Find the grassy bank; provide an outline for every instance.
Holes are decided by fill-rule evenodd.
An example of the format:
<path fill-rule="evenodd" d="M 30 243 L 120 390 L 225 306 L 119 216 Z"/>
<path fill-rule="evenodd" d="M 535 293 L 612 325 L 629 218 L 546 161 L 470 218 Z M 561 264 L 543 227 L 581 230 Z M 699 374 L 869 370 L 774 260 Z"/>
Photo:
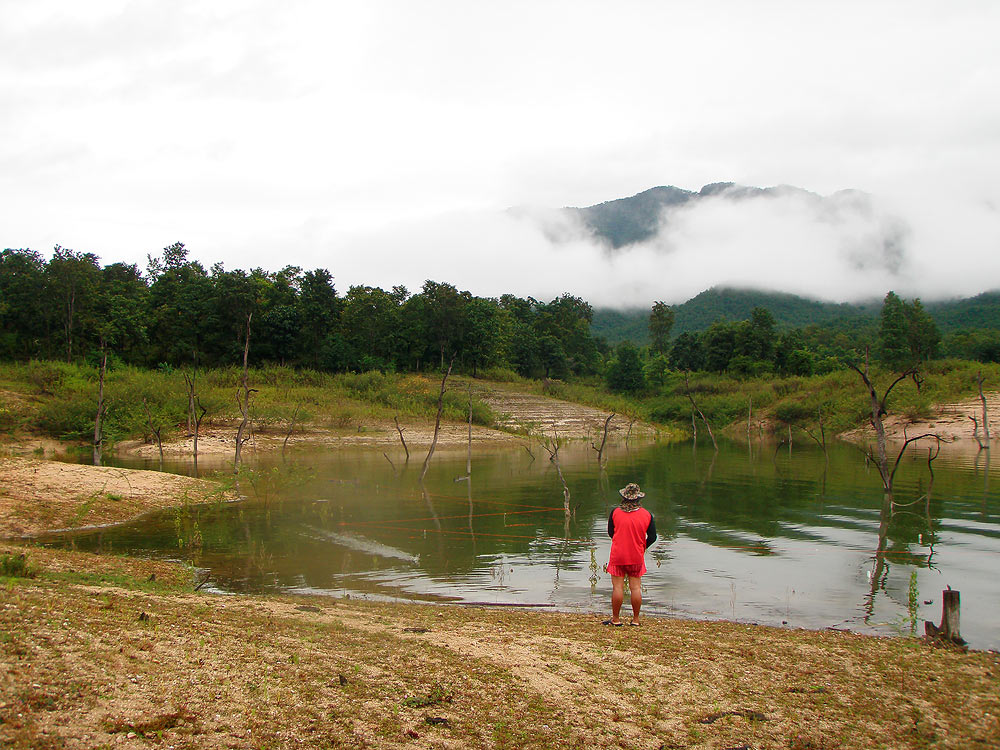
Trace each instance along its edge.
<path fill-rule="evenodd" d="M 821 416 L 827 432 L 837 433 L 863 425 L 870 419 L 870 403 L 867 392 L 858 374 L 851 370 L 842 370 L 824 375 L 743 378 L 707 373 L 692 373 L 686 382 L 683 373 L 666 373 L 662 384 L 635 395 L 613 394 L 599 381 L 543 384 L 523 382 L 519 386 L 565 399 L 632 416 L 651 423 L 690 429 L 692 407 L 687 395 L 689 389 L 698 407 L 715 428 L 735 426 L 744 431 L 751 406 L 754 427 L 763 422 L 765 429 L 783 428 L 789 424 L 816 428 Z M 888 405 L 890 412 L 915 420 L 932 416 L 935 405 L 978 396 L 977 373 L 982 373 L 986 390 L 1000 389 L 1000 365 L 956 360 L 941 360 L 926 364 L 920 371 L 920 388 L 909 378 L 894 389 Z M 897 374 L 873 366 L 872 379 L 881 392 L 893 382 Z"/>
<path fill-rule="evenodd" d="M 792 631 L 739 624 L 646 619 L 642 628 L 602 628 L 598 616 L 535 611 L 376 603 L 364 601 L 194 594 L 191 570 L 168 563 L 5 545 L 0 560 L 26 559 L 26 563 L 0 565 L 0 739 L 7 748 L 118 747 L 132 748 L 437 747 L 530 748 L 575 747 L 684 748 L 995 748 L 1000 740 L 1000 662 L 995 654 L 963 653 L 907 639 L 878 639 L 837 632 Z"/>
<path fill-rule="evenodd" d="M 333 374 L 287 368 L 250 369 L 248 381 L 256 391 L 253 400 L 253 423 L 259 432 L 295 423 L 328 430 L 355 430 L 374 421 L 391 421 L 393 417 L 434 421 L 441 377 L 377 373 Z M 56 362 L 33 362 L 25 364 L 0 363 L 0 435 L 14 436 L 29 433 L 62 440 L 92 440 L 97 393 L 97 369 Z M 184 372 L 173 370 L 145 370 L 124 366 L 108 371 L 105 392 L 108 404 L 104 430 L 108 441 L 150 438 L 150 425 L 161 428 L 165 440 L 178 434 L 187 421 L 188 393 Z M 234 396 L 242 371 L 233 368 L 199 371 L 196 377 L 197 396 L 206 410 L 203 428 L 232 424 L 240 419 Z M 451 389 L 445 396 L 443 418 L 459 421 L 467 420 L 469 398 L 463 393 Z M 478 400 L 473 401 L 473 422 L 480 425 L 492 425 L 496 419 L 487 405 Z"/>
<path fill-rule="evenodd" d="M 664 427 L 676 434 L 691 429 L 691 407 L 688 392 L 716 430 L 745 431 L 749 412 L 754 429 L 782 431 L 789 425 L 815 429 L 821 420 L 829 435 L 866 424 L 870 416 L 868 396 L 856 372 L 845 370 L 818 376 L 738 378 L 725 375 L 665 373 L 662 384 L 637 394 L 612 394 L 600 380 L 532 381 L 504 371 L 487 372 L 480 385 L 500 381 L 503 389 L 558 398 Z M 249 381 L 255 390 L 253 421 L 257 432 L 282 432 L 292 423 L 330 432 L 354 433 L 375 423 L 391 426 L 393 417 L 424 424 L 434 422 L 440 377 L 378 373 L 333 374 L 273 367 L 250 370 Z M 58 439 L 83 441 L 92 439 L 97 386 L 95 369 L 55 362 L 0 365 L 0 439 L 32 434 Z M 186 424 L 188 404 L 187 389 L 183 372 L 122 367 L 109 371 L 105 392 L 109 403 L 104 427 L 108 441 L 150 438 L 150 425 L 162 428 L 165 441 L 180 434 Z M 910 379 L 897 385 L 889 402 L 889 412 L 913 420 L 932 417 L 935 405 L 971 398 L 977 394 L 976 374 L 982 372 L 988 391 L 1000 387 L 1000 366 L 945 359 L 927 365 L 920 372 L 920 388 Z M 207 411 L 203 429 L 232 425 L 239 419 L 234 396 L 240 373 L 236 368 L 199 372 L 197 379 L 198 398 Z M 456 376 L 444 398 L 444 419 L 465 422 L 469 405 L 463 379 Z M 478 425 L 495 426 L 497 417 L 483 399 L 473 396 L 473 421 Z M 873 380 L 881 391 L 894 380 L 894 373 L 873 368 Z"/>

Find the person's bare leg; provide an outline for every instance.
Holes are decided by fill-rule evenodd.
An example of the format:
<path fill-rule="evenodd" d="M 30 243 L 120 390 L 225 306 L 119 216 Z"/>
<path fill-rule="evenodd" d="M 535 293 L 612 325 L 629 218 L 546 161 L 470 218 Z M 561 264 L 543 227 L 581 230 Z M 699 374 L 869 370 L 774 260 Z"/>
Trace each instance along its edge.
<path fill-rule="evenodd" d="M 620 576 L 612 576 L 613 591 L 612 592 L 612 622 L 616 623 L 620 622 L 620 612 L 624 599 L 624 577 Z"/>
<path fill-rule="evenodd" d="M 641 583 L 641 577 L 635 576 L 629 576 L 630 592 L 630 600 L 633 612 L 632 622 L 638 625 L 639 619 L 639 615 L 642 602 Z"/>

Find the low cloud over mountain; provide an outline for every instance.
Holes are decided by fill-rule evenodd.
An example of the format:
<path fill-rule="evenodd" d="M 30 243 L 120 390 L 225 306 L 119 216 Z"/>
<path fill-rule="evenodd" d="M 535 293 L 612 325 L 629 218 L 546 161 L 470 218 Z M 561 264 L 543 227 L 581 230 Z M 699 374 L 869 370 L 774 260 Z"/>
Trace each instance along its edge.
<path fill-rule="evenodd" d="M 606 307 L 645 307 L 658 298 L 676 304 L 716 285 L 786 292 L 836 302 L 881 298 L 888 289 L 929 300 L 972 295 L 1000 286 L 1000 217 L 990 202 L 975 202 L 941 192 L 927 192 L 892 202 L 853 189 L 824 196 L 791 186 L 762 188 L 715 182 L 696 192 L 674 187 L 656 187 L 630 197 L 582 208 L 517 208 L 504 212 L 465 212 L 412 223 L 355 239 L 362 253 L 354 253 L 346 266 L 338 261 L 340 279 L 372 279 L 371 267 L 392 256 L 393 275 L 412 288 L 427 278 L 447 280 L 482 296 L 510 292 L 546 299 L 567 291 Z M 411 250 L 404 259 L 392 250 L 404 246 Z"/>

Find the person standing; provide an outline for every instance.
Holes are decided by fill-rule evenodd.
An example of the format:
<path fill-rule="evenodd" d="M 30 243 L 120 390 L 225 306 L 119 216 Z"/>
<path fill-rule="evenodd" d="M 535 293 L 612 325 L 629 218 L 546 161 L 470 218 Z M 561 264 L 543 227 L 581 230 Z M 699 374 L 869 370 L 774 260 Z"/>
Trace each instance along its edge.
<path fill-rule="evenodd" d="M 619 627 L 623 625 L 619 615 L 624 599 L 624 584 L 626 577 L 629 582 L 632 613 L 631 626 L 638 626 L 640 609 L 642 604 L 641 577 L 646 571 L 644 553 L 657 539 L 654 519 L 651 513 L 639 504 L 645 495 L 637 484 L 630 483 L 619 491 L 622 499 L 619 505 L 611 511 L 608 521 L 608 533 L 612 540 L 609 561 L 605 569 L 612 578 L 612 618 L 604 621 L 604 625 Z"/>

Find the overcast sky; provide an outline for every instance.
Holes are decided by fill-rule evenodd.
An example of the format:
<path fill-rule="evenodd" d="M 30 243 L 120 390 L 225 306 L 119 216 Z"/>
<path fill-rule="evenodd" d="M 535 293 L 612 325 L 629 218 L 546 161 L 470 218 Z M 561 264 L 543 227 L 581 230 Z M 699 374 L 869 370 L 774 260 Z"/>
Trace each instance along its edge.
<path fill-rule="evenodd" d="M 648 304 L 653 298 L 678 302 L 716 283 L 769 286 L 836 300 L 883 294 L 887 288 L 931 298 L 1000 288 L 1000 44 L 1000 4 L 996 0 L 815 3 L 779 0 L 716 2 L 529 2 L 321 1 L 249 2 L 0 0 L 0 245 L 49 252 L 56 243 L 115 261 L 140 262 L 171 242 L 184 241 L 194 258 L 232 268 L 328 267 L 342 292 L 355 283 L 416 288 L 428 277 L 485 295 L 509 292 L 548 298 L 566 290 L 601 304 Z M 794 202 L 736 206 L 722 202 L 682 217 L 649 244 L 612 259 L 587 237 L 553 246 L 536 222 L 504 212 L 509 206 L 585 206 L 667 184 L 693 190 L 717 180 L 761 186 L 791 184 L 825 195 L 849 188 L 870 192 L 878 208 L 871 216 L 831 227 Z M 890 269 L 859 264 L 885 221 L 903 226 L 902 262 Z"/>

